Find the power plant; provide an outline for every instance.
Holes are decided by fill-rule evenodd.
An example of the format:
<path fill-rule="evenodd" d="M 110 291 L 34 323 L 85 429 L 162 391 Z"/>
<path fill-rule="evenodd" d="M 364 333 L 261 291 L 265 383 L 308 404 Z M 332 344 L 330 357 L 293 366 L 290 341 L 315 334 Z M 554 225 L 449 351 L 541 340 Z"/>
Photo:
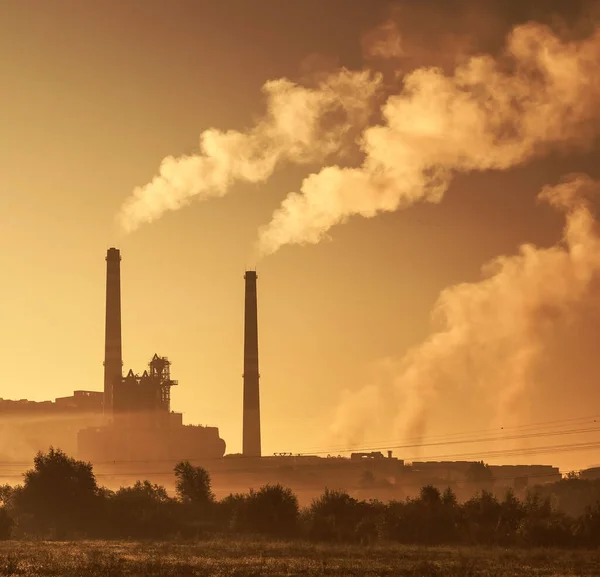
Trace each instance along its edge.
<path fill-rule="evenodd" d="M 16 440 L 10 454 L 0 456 L 6 461 L 29 457 L 52 445 L 93 463 L 161 462 L 170 465 L 180 460 L 200 460 L 221 458 L 225 453 L 225 441 L 219 437 L 218 428 L 183 424 L 182 414 L 171 411 L 170 400 L 170 388 L 178 384 L 170 375 L 170 361 L 156 353 L 140 376 L 131 370 L 123 377 L 121 317 L 121 282 L 120 277 L 121 257 L 119 249 L 109 248 L 106 257 L 106 289 L 104 375 L 103 392 L 77 390 L 72 397 L 57 398 L 54 402 L 10 401 L 0 400 L 1 427 Z"/>
<path fill-rule="evenodd" d="M 0 451 L 0 461 L 10 463 L 32 458 L 36 452 L 46 450 L 51 445 L 90 462 L 107 477 L 115 474 L 114 483 L 123 483 L 125 473 L 133 480 L 142 478 L 172 476 L 173 465 L 182 459 L 201 464 L 210 472 L 216 493 L 242 491 L 268 483 L 279 482 L 303 491 L 305 496 L 319 494 L 325 487 L 364 488 L 369 491 L 379 490 L 382 497 L 398 498 L 398 491 L 428 483 L 460 483 L 471 463 L 466 462 L 418 463 L 406 464 L 389 451 L 387 457 L 379 452 L 353 453 L 350 458 L 284 454 L 262 457 L 259 370 L 257 272 L 245 271 L 243 367 L 243 397 L 242 454 L 225 455 L 226 445 L 217 427 L 183 424 L 183 414 L 171 410 L 171 390 L 179 384 L 171 376 L 171 364 L 167 357 L 154 354 L 141 375 L 130 369 L 124 376 L 121 323 L 121 254 L 117 248 L 109 248 L 106 257 L 106 310 L 103 391 L 76 390 L 73 395 L 43 402 L 0 400 L 0 431 L 12 441 Z M 496 466 L 493 474 L 506 485 L 526 486 L 528 482 L 547 483 L 562 478 L 557 468 L 549 466 Z"/>
<path fill-rule="evenodd" d="M 124 378 L 122 372 L 121 302 L 120 289 L 120 251 L 111 247 L 107 253 L 106 312 L 103 409 L 106 419 L 102 426 L 82 428 L 78 433 L 78 456 L 94 463 L 105 462 L 151 461 L 174 462 L 185 459 L 190 460 L 222 458 L 225 452 L 225 442 L 220 438 L 218 429 L 214 427 L 183 425 L 182 413 L 171 412 L 170 401 L 171 387 L 178 385 L 177 381 L 171 379 L 169 359 L 154 354 L 142 375 L 135 374 L 131 368 Z"/>

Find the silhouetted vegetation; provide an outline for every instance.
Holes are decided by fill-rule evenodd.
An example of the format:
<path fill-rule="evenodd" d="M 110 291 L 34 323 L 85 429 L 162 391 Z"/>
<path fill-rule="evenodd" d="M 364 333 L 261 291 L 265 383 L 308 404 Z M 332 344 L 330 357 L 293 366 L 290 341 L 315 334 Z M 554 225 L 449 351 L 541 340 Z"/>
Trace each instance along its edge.
<path fill-rule="evenodd" d="M 252 489 L 245 495 L 239 495 L 231 500 L 231 516 L 228 525 L 234 531 L 275 536 L 288 537 L 298 534 L 299 507 L 297 498 L 289 488 L 285 488 L 280 485 L 275 485 L 267 485 L 256 491 Z"/>
<path fill-rule="evenodd" d="M 90 464 L 79 461 L 51 448 L 47 453 L 39 453 L 34 460 L 33 468 L 25 473 L 22 486 L 0 486 L 0 540 L 13 537 L 135 539 L 198 538 L 240 534 L 282 538 L 298 538 L 315 542 L 371 544 L 378 542 L 392 542 L 409 545 L 435 545 L 460 544 L 538 547 L 600 547 L 600 483 L 572 477 L 550 485 L 532 488 L 519 500 L 511 490 L 501 497 L 485 489 L 461 504 L 450 487 L 442 492 L 434 486 L 424 486 L 417 497 L 387 503 L 359 500 L 344 491 L 328 489 L 302 511 L 291 489 L 275 484 L 216 501 L 207 471 L 188 462 L 178 463 L 174 469 L 176 495 L 170 497 L 165 488 L 146 480 L 112 491 L 99 487 Z M 470 471 L 470 478 L 485 483 L 491 480 L 482 462 Z"/>

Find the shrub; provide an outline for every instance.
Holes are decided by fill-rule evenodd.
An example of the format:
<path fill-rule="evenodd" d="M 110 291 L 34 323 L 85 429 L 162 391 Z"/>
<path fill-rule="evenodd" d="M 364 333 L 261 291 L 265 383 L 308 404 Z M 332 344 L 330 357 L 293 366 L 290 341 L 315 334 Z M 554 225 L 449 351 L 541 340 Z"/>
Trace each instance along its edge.
<path fill-rule="evenodd" d="M 13 519 L 5 507 L 0 507 L 0 540 L 7 540 L 11 538 L 13 530 L 15 523 Z"/>
<path fill-rule="evenodd" d="M 237 529 L 240 525 L 240 520 L 239 522 L 240 513 L 245 504 L 247 495 L 237 493 L 239 494 L 231 494 L 223 499 L 216 503 L 214 511 L 215 511 L 215 520 L 218 525 L 226 529 Z"/>
<path fill-rule="evenodd" d="M 471 543 L 490 545 L 496 543 L 498 536 L 498 529 L 501 517 L 502 507 L 494 495 L 489 492 L 484 490 L 478 495 L 473 497 L 464 504 L 463 508 L 465 521 L 467 528 L 468 538 Z"/>
<path fill-rule="evenodd" d="M 324 494 L 313 501 L 308 511 L 309 536 L 314 539 L 328 541 L 355 541 L 357 537 L 357 527 L 361 519 L 361 512 L 358 501 L 343 491 L 325 489 Z"/>
<path fill-rule="evenodd" d="M 177 531 L 177 504 L 174 500 L 169 498 L 164 487 L 145 481 L 139 481 L 132 487 L 120 488 L 117 492 L 108 497 L 106 523 L 108 536 L 126 538 L 159 538 L 167 536 Z"/>
<path fill-rule="evenodd" d="M 297 498 L 289 488 L 277 484 L 264 486 L 257 491 L 250 490 L 249 494 L 241 499 L 237 497 L 232 503 L 234 507 L 233 525 L 234 529 L 262 534 L 288 536 L 296 534 L 298 529 L 299 513 L 299 507 Z"/>
<path fill-rule="evenodd" d="M 575 533 L 581 543 L 590 547 L 596 547 L 600 546 L 600 503 L 596 502 L 593 506 L 588 506 L 580 517 L 576 526 Z"/>

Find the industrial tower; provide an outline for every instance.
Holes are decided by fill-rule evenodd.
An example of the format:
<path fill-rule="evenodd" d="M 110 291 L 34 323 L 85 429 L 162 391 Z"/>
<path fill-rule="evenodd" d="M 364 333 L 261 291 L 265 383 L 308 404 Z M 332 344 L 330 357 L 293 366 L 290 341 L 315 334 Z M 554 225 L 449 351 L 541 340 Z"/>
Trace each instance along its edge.
<path fill-rule="evenodd" d="M 255 271 L 245 271 L 245 313 L 244 336 L 243 413 L 243 455 L 249 457 L 261 457 L 261 452 L 259 378 L 258 353 L 257 300 L 257 275 Z"/>
<path fill-rule="evenodd" d="M 113 401 L 113 388 L 115 383 L 120 383 L 122 376 L 122 353 L 121 320 L 120 267 L 121 256 L 119 249 L 111 248 L 107 250 L 106 307 L 105 344 L 104 377 L 104 395 L 103 404 L 105 414 L 112 413 Z"/>

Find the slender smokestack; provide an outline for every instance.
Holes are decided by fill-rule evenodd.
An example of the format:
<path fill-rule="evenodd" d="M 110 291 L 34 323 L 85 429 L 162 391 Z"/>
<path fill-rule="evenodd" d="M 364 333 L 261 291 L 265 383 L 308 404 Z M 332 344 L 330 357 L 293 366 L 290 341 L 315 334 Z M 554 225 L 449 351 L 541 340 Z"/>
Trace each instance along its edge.
<path fill-rule="evenodd" d="M 122 378 L 122 352 L 121 329 L 121 307 L 120 284 L 120 264 L 121 258 L 119 249 L 111 248 L 107 252 L 106 311 L 105 340 L 104 381 L 104 410 L 106 414 L 112 412 L 113 386 L 116 380 Z"/>
<path fill-rule="evenodd" d="M 259 378 L 258 355 L 257 299 L 257 275 L 255 271 L 246 271 L 245 276 L 245 316 L 244 339 L 244 372 L 243 376 L 244 390 L 243 421 L 243 455 L 251 457 L 261 457 Z"/>

